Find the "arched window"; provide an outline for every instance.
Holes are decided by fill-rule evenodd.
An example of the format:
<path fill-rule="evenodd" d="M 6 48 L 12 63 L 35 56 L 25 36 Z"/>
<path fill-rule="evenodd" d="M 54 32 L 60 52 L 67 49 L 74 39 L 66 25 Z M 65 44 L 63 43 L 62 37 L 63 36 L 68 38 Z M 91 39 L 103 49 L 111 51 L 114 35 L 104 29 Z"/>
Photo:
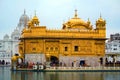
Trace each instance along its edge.
<path fill-rule="evenodd" d="M 46 47 L 46 51 L 50 50 L 48 49 L 50 48 Z"/>
<path fill-rule="evenodd" d="M 53 51 L 53 47 L 51 47 L 50 50 Z"/>
<path fill-rule="evenodd" d="M 65 47 L 65 51 L 68 51 L 68 47 Z"/>
<path fill-rule="evenodd" d="M 78 46 L 74 46 L 74 51 L 78 51 Z"/>

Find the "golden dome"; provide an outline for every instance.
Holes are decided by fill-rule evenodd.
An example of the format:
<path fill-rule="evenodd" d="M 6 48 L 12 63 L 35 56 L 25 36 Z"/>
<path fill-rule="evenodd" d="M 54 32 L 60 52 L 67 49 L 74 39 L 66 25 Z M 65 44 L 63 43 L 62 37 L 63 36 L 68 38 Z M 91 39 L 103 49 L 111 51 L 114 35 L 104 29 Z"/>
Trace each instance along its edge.
<path fill-rule="evenodd" d="M 82 25 L 86 25 L 87 23 L 81 19 L 79 18 L 75 18 L 75 17 L 71 19 L 66 23 L 75 24 L 73 25 L 77 24 Z"/>
<path fill-rule="evenodd" d="M 75 10 L 75 14 L 73 18 L 68 21 L 68 22 L 76 24 L 86 24 L 86 22 L 80 18 L 78 18 L 77 10 Z"/>
<path fill-rule="evenodd" d="M 83 20 L 82 19 L 78 17 L 77 10 L 75 10 L 75 14 L 73 18 L 72 18 L 67 22 L 62 25 L 64 25 L 63 28 L 64 30 L 65 26 L 66 26 L 70 28 L 72 28 L 76 26 L 83 26 L 87 27 L 88 25 L 88 23 Z"/>

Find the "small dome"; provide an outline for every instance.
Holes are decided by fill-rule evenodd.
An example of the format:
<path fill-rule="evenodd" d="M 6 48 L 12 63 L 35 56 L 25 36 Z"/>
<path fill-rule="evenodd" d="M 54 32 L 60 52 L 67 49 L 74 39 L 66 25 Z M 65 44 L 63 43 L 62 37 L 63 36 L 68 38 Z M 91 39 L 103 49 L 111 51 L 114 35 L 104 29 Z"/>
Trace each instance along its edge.
<path fill-rule="evenodd" d="M 35 21 L 35 23 L 39 23 L 39 20 L 37 16 L 35 15 L 32 20 L 33 24 Z"/>
<path fill-rule="evenodd" d="M 4 37 L 5 40 L 8 40 L 9 38 L 8 34 L 7 33 Z"/>
<path fill-rule="evenodd" d="M 33 20 L 38 20 L 38 17 L 35 15 L 33 18 Z"/>
<path fill-rule="evenodd" d="M 3 37 L 8 38 L 9 38 L 8 34 L 7 34 Z"/>
<path fill-rule="evenodd" d="M 100 16 L 101 17 L 97 20 L 101 22 L 104 21 L 102 17 Z"/>

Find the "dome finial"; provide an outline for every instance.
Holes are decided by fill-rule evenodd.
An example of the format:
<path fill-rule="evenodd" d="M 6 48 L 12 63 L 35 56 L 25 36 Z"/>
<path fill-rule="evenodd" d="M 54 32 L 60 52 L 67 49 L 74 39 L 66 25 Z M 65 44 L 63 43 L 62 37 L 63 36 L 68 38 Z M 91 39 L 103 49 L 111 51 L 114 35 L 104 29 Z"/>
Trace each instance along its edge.
<path fill-rule="evenodd" d="M 37 27 L 39 24 L 39 20 L 37 16 L 36 15 L 36 11 L 35 9 L 35 14 L 32 20 L 32 23 L 36 25 Z"/>
<path fill-rule="evenodd" d="M 101 14 L 100 12 L 100 16 L 98 20 L 100 21 L 104 21 L 102 18 Z"/>
<path fill-rule="evenodd" d="M 100 18 L 102 18 L 101 13 L 100 14 Z"/>
<path fill-rule="evenodd" d="M 24 14 L 26 14 L 26 10 L 24 8 Z"/>
<path fill-rule="evenodd" d="M 36 15 L 36 9 L 35 11 L 35 17 Z"/>
<path fill-rule="evenodd" d="M 77 18 L 78 17 L 77 10 L 78 9 L 75 9 L 75 13 L 74 17 Z"/>

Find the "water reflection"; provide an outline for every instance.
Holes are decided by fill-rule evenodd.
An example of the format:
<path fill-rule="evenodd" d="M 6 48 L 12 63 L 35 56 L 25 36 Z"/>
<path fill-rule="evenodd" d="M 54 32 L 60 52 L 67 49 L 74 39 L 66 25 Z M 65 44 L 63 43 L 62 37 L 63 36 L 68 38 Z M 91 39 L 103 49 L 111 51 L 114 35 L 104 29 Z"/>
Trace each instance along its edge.
<path fill-rule="evenodd" d="M 11 75 L 10 68 L 8 67 L 0 67 L 0 80 L 10 80 L 11 76 L 10 73 Z"/>
<path fill-rule="evenodd" d="M 0 67 L 0 80 L 120 80 L 120 72 L 31 72 L 33 71 L 29 72 L 25 72 L 21 71 L 15 72 L 10 71 L 10 68 L 2 67 Z"/>
<path fill-rule="evenodd" d="M 120 76 L 120 74 L 118 71 L 117 73 L 115 72 L 110 73 L 112 72 L 12 72 L 11 75 L 11 80 L 119 80 L 120 78 L 119 74 Z"/>

